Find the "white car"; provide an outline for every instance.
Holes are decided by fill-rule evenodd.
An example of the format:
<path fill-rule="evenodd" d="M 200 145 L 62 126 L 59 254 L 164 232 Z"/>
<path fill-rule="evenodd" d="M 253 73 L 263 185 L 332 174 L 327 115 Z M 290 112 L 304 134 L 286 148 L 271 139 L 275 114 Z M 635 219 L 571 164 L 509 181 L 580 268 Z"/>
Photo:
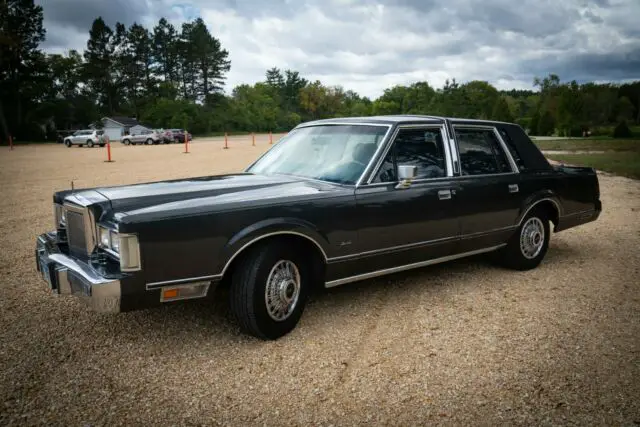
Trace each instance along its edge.
<path fill-rule="evenodd" d="M 103 147 L 105 146 L 106 142 L 104 138 L 104 131 L 91 129 L 84 130 L 79 130 L 75 132 L 71 135 L 64 138 L 64 144 L 68 147 L 75 145 L 92 147 L 96 145 Z"/>
<path fill-rule="evenodd" d="M 121 137 L 121 142 L 126 145 L 130 145 L 131 144 L 135 145 L 139 143 L 145 143 L 148 145 L 156 144 L 163 141 L 163 136 L 155 130 L 144 130 L 137 134 L 125 135 Z"/>

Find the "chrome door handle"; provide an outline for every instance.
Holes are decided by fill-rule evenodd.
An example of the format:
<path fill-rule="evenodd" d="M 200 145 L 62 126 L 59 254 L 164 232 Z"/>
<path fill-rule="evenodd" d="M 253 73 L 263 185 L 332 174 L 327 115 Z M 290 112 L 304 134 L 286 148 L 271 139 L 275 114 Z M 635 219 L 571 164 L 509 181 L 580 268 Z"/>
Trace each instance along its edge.
<path fill-rule="evenodd" d="M 517 184 L 509 184 L 508 188 L 510 193 L 515 193 L 519 191 L 519 188 Z"/>
<path fill-rule="evenodd" d="M 438 193 L 438 197 L 440 200 L 444 200 L 451 199 L 451 190 L 439 190 Z"/>

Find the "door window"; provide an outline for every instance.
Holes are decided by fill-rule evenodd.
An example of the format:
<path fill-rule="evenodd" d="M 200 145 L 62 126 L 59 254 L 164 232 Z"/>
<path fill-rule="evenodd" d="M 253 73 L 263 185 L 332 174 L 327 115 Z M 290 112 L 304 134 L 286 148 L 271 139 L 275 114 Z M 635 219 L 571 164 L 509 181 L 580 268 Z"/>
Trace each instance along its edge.
<path fill-rule="evenodd" d="M 446 163 L 443 139 L 440 128 L 409 128 L 400 129 L 378 172 L 372 182 L 376 183 L 397 181 L 397 166 L 404 165 L 417 166 L 417 174 L 416 179 L 438 178 L 446 176 Z"/>
<path fill-rule="evenodd" d="M 493 129 L 474 129 L 456 128 L 455 133 L 460 159 L 462 175 L 482 175 L 504 173 L 508 173 L 512 171 L 505 153 L 500 144 Z"/>

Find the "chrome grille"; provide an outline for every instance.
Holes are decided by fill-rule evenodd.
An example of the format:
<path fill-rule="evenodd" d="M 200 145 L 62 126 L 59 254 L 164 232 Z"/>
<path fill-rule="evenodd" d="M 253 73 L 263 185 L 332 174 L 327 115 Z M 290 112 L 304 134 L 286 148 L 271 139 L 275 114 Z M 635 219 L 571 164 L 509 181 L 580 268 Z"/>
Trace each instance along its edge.
<path fill-rule="evenodd" d="M 66 231 L 69 248 L 72 254 L 81 255 L 87 255 L 87 247 L 85 229 L 84 214 L 66 209 Z"/>

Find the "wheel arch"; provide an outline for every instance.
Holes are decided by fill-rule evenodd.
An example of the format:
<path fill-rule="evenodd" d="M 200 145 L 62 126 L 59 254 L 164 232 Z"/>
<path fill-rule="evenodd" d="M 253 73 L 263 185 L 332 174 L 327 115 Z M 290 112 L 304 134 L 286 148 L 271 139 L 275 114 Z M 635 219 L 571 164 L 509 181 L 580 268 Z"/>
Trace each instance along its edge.
<path fill-rule="evenodd" d="M 275 240 L 285 240 L 297 245 L 303 250 L 309 251 L 318 262 L 313 263 L 314 273 L 323 274 L 328 261 L 327 250 L 328 243 L 325 237 L 310 224 L 304 221 L 288 218 L 262 221 L 244 229 L 233 236 L 221 251 L 221 261 L 218 266 L 219 277 L 224 280 L 233 274 L 234 269 L 251 248 Z"/>
<path fill-rule="evenodd" d="M 549 220 L 554 224 L 554 231 L 558 226 L 560 218 L 562 214 L 562 206 L 557 196 L 551 193 L 544 193 L 533 196 L 524 203 L 522 208 L 518 217 L 517 226 L 521 225 L 526 215 L 534 209 L 543 209 L 548 215 Z"/>

